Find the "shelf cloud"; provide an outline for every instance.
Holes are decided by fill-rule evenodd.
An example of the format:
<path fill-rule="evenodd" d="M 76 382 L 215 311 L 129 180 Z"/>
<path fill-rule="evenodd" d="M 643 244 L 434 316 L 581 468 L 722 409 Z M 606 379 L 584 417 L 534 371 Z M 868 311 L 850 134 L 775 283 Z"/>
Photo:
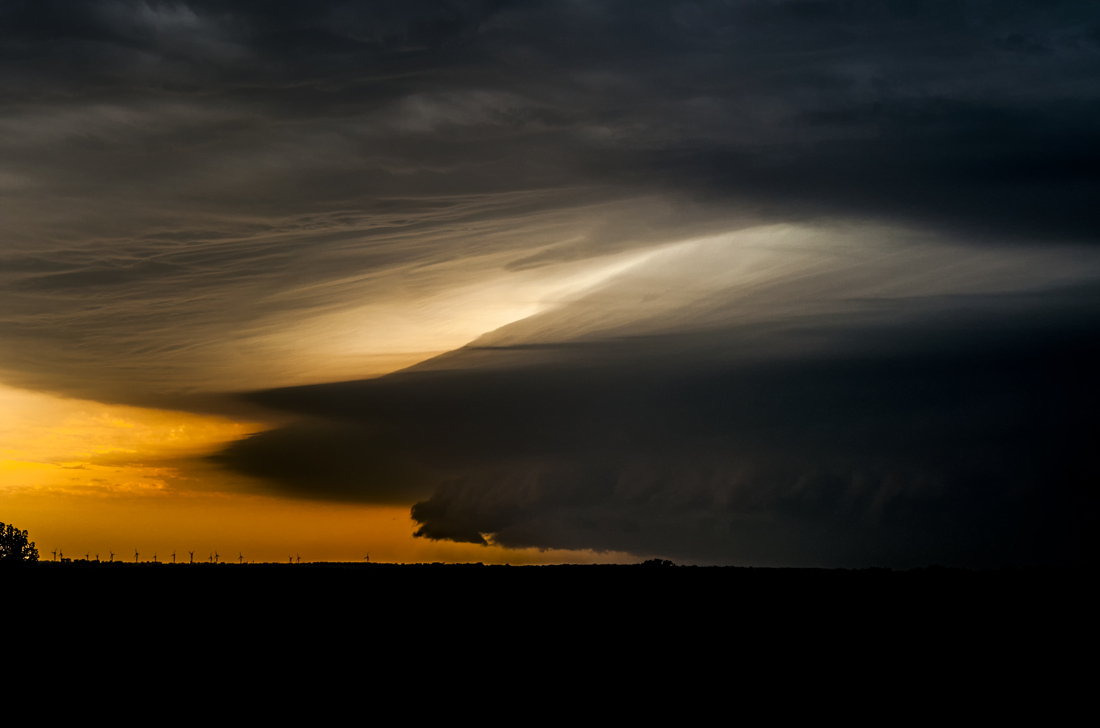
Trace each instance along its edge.
<path fill-rule="evenodd" d="M 1100 278 L 1100 12 L 1094 2 L 731 0 L 727 2 L 461 2 L 45 0 L 0 6 L 0 377 L 5 385 L 118 404 L 230 412 L 246 401 L 271 428 L 226 445 L 213 459 L 225 468 L 259 477 L 271 493 L 302 499 L 411 505 L 420 537 L 523 547 L 609 550 L 726 563 L 1017 563 L 1079 556 L 1096 473 L 1089 463 Z"/>

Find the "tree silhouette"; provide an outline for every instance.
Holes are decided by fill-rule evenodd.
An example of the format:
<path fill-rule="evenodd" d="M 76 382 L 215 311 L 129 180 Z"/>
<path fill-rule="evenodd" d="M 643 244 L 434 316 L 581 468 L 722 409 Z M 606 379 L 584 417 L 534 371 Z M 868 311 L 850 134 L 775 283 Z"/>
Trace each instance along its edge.
<path fill-rule="evenodd" d="M 17 529 L 13 525 L 0 523 L 0 563 L 38 562 L 39 555 L 34 543 L 29 541 L 27 531 Z"/>

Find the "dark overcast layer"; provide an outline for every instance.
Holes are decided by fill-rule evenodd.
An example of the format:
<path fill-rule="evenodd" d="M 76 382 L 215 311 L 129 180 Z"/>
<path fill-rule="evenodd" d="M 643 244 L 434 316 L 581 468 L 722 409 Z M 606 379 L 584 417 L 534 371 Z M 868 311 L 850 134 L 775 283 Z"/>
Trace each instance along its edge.
<path fill-rule="evenodd" d="M 296 497 L 409 503 L 425 537 L 526 546 L 614 549 L 712 562 L 844 564 L 1053 560 L 1080 556 L 1091 521 L 1097 472 L 1086 451 L 1094 439 L 1100 269 L 1100 7 L 1094 2 L 858 2 L 74 2 L 0 0 L 0 377 L 6 383 L 112 401 L 198 406 L 199 395 L 364 377 L 402 356 L 477 343 L 403 373 L 369 381 L 271 390 L 249 398 L 303 419 L 233 445 L 218 459 Z M 517 322 L 468 293 L 529 290 L 543 301 L 552 281 L 596 276 Z"/>

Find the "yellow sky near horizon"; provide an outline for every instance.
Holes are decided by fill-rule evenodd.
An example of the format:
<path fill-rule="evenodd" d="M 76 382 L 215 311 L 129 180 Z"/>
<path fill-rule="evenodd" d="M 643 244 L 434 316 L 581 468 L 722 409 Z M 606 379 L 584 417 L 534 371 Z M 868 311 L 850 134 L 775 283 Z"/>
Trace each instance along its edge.
<path fill-rule="evenodd" d="M 194 413 L 114 405 L 23 390 L 0 384 L 0 521 L 26 529 L 45 560 L 58 548 L 69 558 L 90 558 L 133 560 L 136 549 L 140 560 L 170 560 L 174 550 L 178 559 L 206 560 L 215 550 L 225 560 L 284 562 L 292 555 L 306 561 L 360 561 L 369 553 L 372 561 L 400 562 L 571 563 L 638 561 L 628 554 L 487 547 L 414 538 L 409 504 L 400 506 L 319 502 L 270 495 L 259 481 L 226 470 L 205 459 L 229 442 L 266 428 L 263 424 Z"/>

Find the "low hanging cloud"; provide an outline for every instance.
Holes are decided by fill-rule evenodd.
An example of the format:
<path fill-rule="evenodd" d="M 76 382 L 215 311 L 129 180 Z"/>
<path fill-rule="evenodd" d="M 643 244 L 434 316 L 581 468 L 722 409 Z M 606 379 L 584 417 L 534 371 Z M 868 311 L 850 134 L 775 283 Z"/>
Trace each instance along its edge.
<path fill-rule="evenodd" d="M 1084 547 L 1097 473 L 1088 453 L 1096 434 L 1096 326 L 1038 354 L 1010 347 L 927 356 L 863 356 L 739 365 L 704 357 L 692 367 L 667 368 L 667 361 L 692 343 L 704 354 L 708 345 L 689 341 L 647 342 L 647 346 L 586 347 L 578 363 L 572 355 L 552 352 L 560 362 L 486 371 L 413 372 L 362 382 L 273 391 L 254 396 L 262 404 L 330 419 L 326 428 L 290 427 L 238 441 L 219 457 L 222 464 L 281 483 L 280 491 L 300 497 L 375 502 L 418 501 L 411 511 L 422 537 L 522 547 L 609 549 L 711 562 L 836 565 L 911 564 L 933 561 L 978 565 L 1071 558 Z M 642 362 L 663 352 L 666 365 Z"/>
<path fill-rule="evenodd" d="M 267 391 L 250 395 L 251 401 L 306 417 L 302 424 L 254 435 L 217 456 L 224 465 L 274 480 L 281 491 L 302 498 L 411 503 L 421 537 L 516 547 L 605 549 L 715 563 L 846 565 L 945 563 L 980 565 L 1072 559 L 1083 553 L 1094 496 L 1089 486 L 1097 474 L 1088 454 L 1095 428 L 1100 290 L 1090 278 L 1091 251 L 1057 274 L 1059 255 L 1021 251 L 1017 262 L 982 257 L 970 248 L 914 248 L 939 260 L 916 278 L 861 276 L 851 260 L 841 277 L 815 254 L 813 264 L 789 259 L 791 246 L 815 237 L 823 247 L 860 235 L 804 231 L 769 251 L 779 259 L 742 290 L 719 275 L 707 285 L 694 272 L 698 263 L 715 260 L 714 245 L 758 247 L 761 235 L 783 237 L 784 230 L 770 229 L 659 255 L 570 304 L 499 330 L 453 353 L 381 379 Z M 682 294 L 658 312 L 638 300 L 640 282 Z M 881 272 L 900 261 L 861 245 L 868 267 Z M 969 273 L 952 281 L 947 272 L 968 261 Z M 989 289 L 972 291 L 976 275 Z"/>

